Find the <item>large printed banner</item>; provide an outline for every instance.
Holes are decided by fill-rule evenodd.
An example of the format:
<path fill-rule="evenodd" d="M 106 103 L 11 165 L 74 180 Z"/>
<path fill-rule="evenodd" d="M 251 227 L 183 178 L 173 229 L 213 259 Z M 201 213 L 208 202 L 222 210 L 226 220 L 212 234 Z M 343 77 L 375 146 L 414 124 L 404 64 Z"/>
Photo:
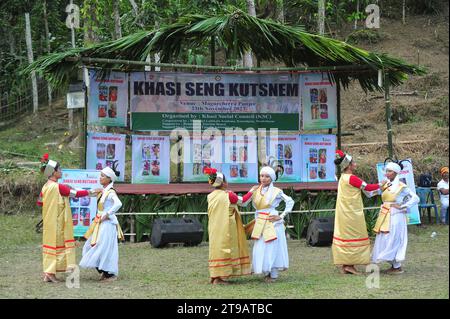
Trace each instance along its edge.
<path fill-rule="evenodd" d="M 208 180 L 208 176 L 203 173 L 203 169 L 207 167 L 212 167 L 220 171 L 222 170 L 223 154 L 223 137 L 208 138 L 194 137 L 184 139 L 183 146 L 183 181 L 194 182 L 205 182 Z"/>
<path fill-rule="evenodd" d="M 301 142 L 302 166 L 301 170 L 302 174 L 302 182 L 321 182 L 336 181 L 335 172 L 335 164 L 334 164 L 336 145 L 336 135 L 301 135 Z"/>
<path fill-rule="evenodd" d="M 301 95 L 301 106 L 303 113 L 303 130 L 311 130 L 331 128 L 337 128 L 336 95 L 336 87 L 332 85 L 328 77 L 327 73 L 306 73 L 300 75 Z"/>
<path fill-rule="evenodd" d="M 202 130 L 211 127 L 221 129 L 228 127 L 253 128 L 277 128 L 281 130 L 299 130 L 300 95 L 298 75 L 250 74 L 198 74 L 151 72 L 135 72 L 130 74 L 130 104 L 132 117 L 131 121 L 133 130 L 171 130 L 178 128 L 193 129 L 193 120 L 202 120 Z"/>
<path fill-rule="evenodd" d="M 278 182 L 300 182 L 301 178 L 301 164 L 300 143 L 300 139 L 299 135 L 281 135 L 277 136 L 266 136 L 266 142 L 267 158 L 276 158 L 280 164 L 283 165 L 284 170 L 284 174 L 279 177 Z"/>
<path fill-rule="evenodd" d="M 412 192 L 416 193 L 414 178 L 413 168 L 411 162 L 411 159 L 408 159 L 410 162 L 402 162 L 404 168 L 399 174 L 399 180 L 408 186 Z M 420 219 L 420 215 L 418 205 L 413 205 L 407 212 L 407 223 L 411 225 L 414 224 L 419 224 L 421 223 Z M 386 179 L 385 174 L 385 168 L 384 163 L 378 163 L 376 167 L 377 167 L 377 171 L 378 181 L 380 182 L 385 179 Z"/>
<path fill-rule="evenodd" d="M 132 135 L 132 183 L 155 184 L 168 184 L 170 179 L 170 141 L 168 136 L 154 136 Z"/>
<path fill-rule="evenodd" d="M 70 205 L 72 213 L 72 218 L 74 230 L 74 237 L 82 237 L 88 229 L 92 221 L 95 217 L 97 213 L 97 203 L 95 197 L 83 197 L 79 198 L 70 198 Z M 57 182 L 66 184 L 76 189 L 84 189 L 88 190 L 92 189 L 103 188 L 102 187 L 99 181 L 100 175 L 100 171 L 75 169 L 62 169 L 62 178 Z"/>
<path fill-rule="evenodd" d="M 126 135 L 122 134 L 118 134 L 98 133 L 88 132 L 86 159 L 86 165 L 87 169 L 101 170 L 107 166 L 112 167 L 116 164 L 116 169 L 120 172 L 120 176 L 116 179 L 119 181 L 124 181 L 125 167 L 125 141 Z"/>
<path fill-rule="evenodd" d="M 89 70 L 90 84 L 89 93 L 88 124 L 92 125 L 107 126 L 127 126 L 128 94 L 128 74 L 121 72 L 111 72 L 107 77 L 103 78 L 97 70 Z"/>
<path fill-rule="evenodd" d="M 224 139 L 224 162 L 222 166 L 222 171 L 228 183 L 257 183 L 258 179 L 257 143 L 256 135 L 248 137 L 246 136 L 226 136 Z"/>

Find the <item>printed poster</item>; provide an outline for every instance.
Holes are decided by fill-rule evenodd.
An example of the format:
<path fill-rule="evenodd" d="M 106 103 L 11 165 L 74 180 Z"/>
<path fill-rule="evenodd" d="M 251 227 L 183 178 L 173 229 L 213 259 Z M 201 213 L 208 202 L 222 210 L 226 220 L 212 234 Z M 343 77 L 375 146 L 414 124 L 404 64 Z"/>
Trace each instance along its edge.
<path fill-rule="evenodd" d="M 128 96 L 128 74 L 121 72 L 111 72 L 106 78 L 102 78 L 100 73 L 96 70 L 91 69 L 89 72 L 90 81 L 88 107 L 88 125 L 110 126 L 114 126 L 127 127 Z"/>
<path fill-rule="evenodd" d="M 277 136 L 267 136 L 266 139 L 267 143 L 266 150 L 268 150 L 267 158 L 274 158 L 284 167 L 284 173 L 279 177 L 278 182 L 301 182 L 301 164 L 300 141 L 301 140 L 299 135 L 279 135 Z"/>
<path fill-rule="evenodd" d="M 301 91 L 301 105 L 303 117 L 303 130 L 309 130 L 336 128 L 337 126 L 336 95 L 336 88 L 330 81 L 327 73 L 305 73 L 300 75 Z"/>
<path fill-rule="evenodd" d="M 78 198 L 69 198 L 72 214 L 72 218 L 74 230 L 74 237 L 82 237 L 88 229 L 92 221 L 95 217 L 97 213 L 97 204 L 96 197 L 82 197 Z M 93 170 L 71 169 L 62 169 L 62 178 L 57 182 L 68 185 L 78 190 L 82 190 L 83 189 L 88 190 L 102 188 L 99 180 L 100 178 L 100 172 Z"/>
<path fill-rule="evenodd" d="M 124 181 L 125 169 L 125 141 L 126 135 L 122 134 L 98 133 L 88 132 L 87 142 L 86 161 L 87 169 L 99 170 L 99 171 L 108 166 L 112 168 L 115 167 L 121 174 L 117 177 L 117 181 Z"/>
<path fill-rule="evenodd" d="M 234 136 L 226 136 L 224 139 L 224 163 L 222 166 L 222 171 L 228 183 L 258 183 L 257 141 L 256 136 L 242 136 L 236 135 Z"/>
<path fill-rule="evenodd" d="M 132 183 L 149 184 L 168 184 L 170 179 L 170 141 L 168 136 L 154 136 L 132 135 Z"/>
<path fill-rule="evenodd" d="M 411 159 L 408 159 L 410 162 L 402 162 L 404 168 L 399 174 L 399 180 L 408 186 L 412 192 L 416 193 L 414 178 L 413 168 L 411 162 Z M 417 224 L 421 223 L 420 219 L 420 215 L 418 205 L 413 205 L 407 212 L 407 223 L 410 225 Z M 380 182 L 385 179 L 385 170 L 384 163 L 378 163 L 376 167 L 377 171 L 378 181 Z"/>
<path fill-rule="evenodd" d="M 183 181 L 192 182 L 208 182 L 208 176 L 203 173 L 204 168 L 209 167 L 215 168 L 219 171 L 222 171 L 223 155 L 223 140 L 222 136 L 211 137 L 207 138 L 194 137 L 190 139 L 184 139 L 183 144 Z"/>
<path fill-rule="evenodd" d="M 335 164 L 334 164 L 336 145 L 336 135 L 301 135 L 301 142 L 302 166 L 301 170 L 302 174 L 302 182 L 329 182 L 336 181 L 335 172 Z"/>

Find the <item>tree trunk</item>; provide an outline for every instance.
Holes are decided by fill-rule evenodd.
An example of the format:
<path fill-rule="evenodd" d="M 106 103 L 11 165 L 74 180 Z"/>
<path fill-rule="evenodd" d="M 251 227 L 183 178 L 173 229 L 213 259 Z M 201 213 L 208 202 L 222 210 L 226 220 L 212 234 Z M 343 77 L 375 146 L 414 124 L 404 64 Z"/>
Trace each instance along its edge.
<path fill-rule="evenodd" d="M 318 26 L 319 34 L 322 35 L 324 34 L 325 24 L 325 0 L 319 0 L 318 5 Z"/>
<path fill-rule="evenodd" d="M 403 24 L 406 24 L 405 10 L 406 4 L 406 0 L 403 0 L 402 11 L 402 20 Z"/>
<path fill-rule="evenodd" d="M 29 13 L 25 13 L 26 31 L 26 40 L 28 56 L 28 60 L 30 64 L 34 62 L 32 46 L 31 30 Z M 31 77 L 32 81 L 33 97 L 33 112 L 37 114 L 38 108 L 38 95 L 37 82 L 36 75 L 35 71 L 32 71 Z"/>
<path fill-rule="evenodd" d="M 49 28 L 48 24 L 47 5 L 47 0 L 44 0 L 43 5 L 44 21 L 44 25 L 46 41 L 47 53 L 51 53 L 50 39 Z M 54 109 L 52 107 L 52 91 L 50 86 L 48 82 L 47 85 L 48 103 L 50 110 Z"/>
<path fill-rule="evenodd" d="M 276 20 L 282 23 L 286 22 L 285 21 L 284 12 L 284 8 L 283 1 L 278 1 L 280 2 L 280 6 L 277 6 L 277 11 Z"/>
<path fill-rule="evenodd" d="M 98 43 L 98 35 L 94 32 L 94 27 L 98 27 L 98 20 L 96 16 L 96 12 L 94 6 L 90 0 L 85 0 L 84 4 L 87 8 L 87 13 L 84 18 L 84 40 L 85 46 L 88 46 L 94 43 Z"/>
<path fill-rule="evenodd" d="M 358 17 L 356 17 L 355 19 L 354 26 L 355 31 L 357 28 Z M 357 14 L 359 14 L 359 0 L 357 0 Z"/>
<path fill-rule="evenodd" d="M 113 0 L 113 9 L 115 25 L 115 39 L 118 39 L 122 37 L 121 24 L 120 19 L 119 4 L 119 0 Z"/>
<path fill-rule="evenodd" d="M 244 57 L 243 63 L 244 67 L 253 67 L 253 58 L 252 53 L 250 50 L 245 52 Z M 256 17 L 256 11 L 255 4 L 254 0 L 246 0 L 247 4 L 248 14 L 251 16 Z"/>

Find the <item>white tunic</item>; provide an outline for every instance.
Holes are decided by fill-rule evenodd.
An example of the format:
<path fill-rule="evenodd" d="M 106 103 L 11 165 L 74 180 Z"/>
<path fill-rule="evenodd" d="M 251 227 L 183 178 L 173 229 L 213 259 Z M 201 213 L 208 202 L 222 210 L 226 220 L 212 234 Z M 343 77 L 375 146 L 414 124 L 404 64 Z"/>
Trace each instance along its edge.
<path fill-rule="evenodd" d="M 286 195 L 281 191 L 273 201 L 271 207 L 260 210 L 256 210 L 255 219 L 257 218 L 259 212 L 268 212 L 272 215 L 280 215 L 276 209 L 282 201 L 285 201 L 286 205 L 284 212 L 280 216 L 282 219 L 273 223 L 276 231 L 277 239 L 266 243 L 264 240 L 263 236 L 254 242 L 252 258 L 252 269 L 253 273 L 258 274 L 262 273 L 266 275 L 277 270 L 286 270 L 289 266 L 289 261 L 287 245 L 285 233 L 284 218 L 292 209 L 294 205 L 294 200 L 290 197 Z M 264 194 L 268 191 L 269 187 L 263 187 L 260 193 Z"/>
<path fill-rule="evenodd" d="M 115 213 L 121 208 L 122 204 L 116 193 L 114 192 L 108 195 L 104 200 L 104 211 L 99 213 L 103 216 L 107 214 L 110 217 L 100 224 L 99 235 L 97 243 L 93 248 L 90 244 L 91 242 L 91 237 L 88 238 L 83 248 L 83 256 L 80 262 L 80 266 L 84 268 L 98 268 L 111 274 L 118 275 L 118 260 L 119 256 L 118 249 L 118 240 L 117 227 L 118 221 Z M 103 189 L 103 194 L 100 200 L 102 200 L 109 189 L 113 187 L 113 182 Z"/>
<path fill-rule="evenodd" d="M 395 203 L 401 205 L 402 209 L 391 208 L 390 226 L 389 233 L 377 233 L 372 254 L 372 263 L 378 263 L 384 261 L 397 263 L 405 260 L 407 245 L 407 209 L 419 203 L 420 199 L 416 194 L 412 192 L 409 188 L 405 187 L 397 197 Z"/>

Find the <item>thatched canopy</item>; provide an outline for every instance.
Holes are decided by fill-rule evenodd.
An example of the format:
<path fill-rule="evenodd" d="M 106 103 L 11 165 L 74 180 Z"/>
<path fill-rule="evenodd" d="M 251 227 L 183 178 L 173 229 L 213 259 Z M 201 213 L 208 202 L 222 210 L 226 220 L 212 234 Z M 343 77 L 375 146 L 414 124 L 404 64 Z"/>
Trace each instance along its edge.
<path fill-rule="evenodd" d="M 259 61 L 283 62 L 290 67 L 322 67 L 353 66 L 343 70 L 329 73 L 332 78 L 346 87 L 350 81 L 356 79 L 364 90 L 381 90 L 378 86 L 378 70 L 384 70 L 388 74 L 391 85 L 396 86 L 405 81 L 409 75 L 420 75 L 425 73 L 424 68 L 404 62 L 400 59 L 384 54 L 373 53 L 350 45 L 345 42 L 306 32 L 300 27 L 289 26 L 276 22 L 253 17 L 239 10 L 220 16 L 194 15 L 184 16 L 174 23 L 152 31 L 141 31 L 114 41 L 97 44 L 88 48 L 79 48 L 60 53 L 55 53 L 42 57 L 28 67 L 25 72 L 36 70 L 54 85 L 59 85 L 68 81 L 70 73 L 82 65 L 81 57 L 128 60 L 133 61 L 144 61 L 150 53 L 160 53 L 161 62 L 176 62 L 183 50 L 196 48 L 207 45 L 214 39 L 218 47 L 224 48 L 229 56 L 239 58 L 250 48 Z M 114 64 L 98 63 L 95 65 L 104 69 L 119 68 L 126 71 L 133 68 L 125 63 Z"/>

